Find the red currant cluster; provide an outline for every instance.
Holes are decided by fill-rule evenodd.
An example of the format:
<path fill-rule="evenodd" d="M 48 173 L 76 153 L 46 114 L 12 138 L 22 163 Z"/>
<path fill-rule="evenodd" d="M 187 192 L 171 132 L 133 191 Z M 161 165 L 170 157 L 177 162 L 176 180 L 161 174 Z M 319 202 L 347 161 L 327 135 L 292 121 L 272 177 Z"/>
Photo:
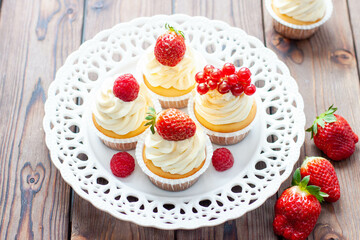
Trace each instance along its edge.
<path fill-rule="evenodd" d="M 234 96 L 238 96 L 244 93 L 249 96 L 255 93 L 256 89 L 255 85 L 251 83 L 251 73 L 249 69 L 245 67 L 240 68 L 237 72 L 234 65 L 230 63 L 225 63 L 222 69 L 218 69 L 211 65 L 206 65 L 203 71 L 199 72 L 195 75 L 195 81 L 198 83 L 197 88 L 198 93 L 202 95 L 207 93 L 210 89 L 211 90 L 217 89 L 220 94 L 225 94 L 231 91 Z"/>

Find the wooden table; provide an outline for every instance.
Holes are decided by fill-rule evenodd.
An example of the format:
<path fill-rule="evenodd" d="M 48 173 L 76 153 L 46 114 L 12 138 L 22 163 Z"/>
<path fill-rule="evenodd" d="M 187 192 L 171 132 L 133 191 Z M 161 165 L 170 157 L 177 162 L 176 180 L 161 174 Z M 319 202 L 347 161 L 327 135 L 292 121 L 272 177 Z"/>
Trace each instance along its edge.
<path fill-rule="evenodd" d="M 184 13 L 190 15 L 202 15 L 212 19 L 222 20 L 233 26 L 241 28 L 251 35 L 255 36 L 276 53 L 288 66 L 292 75 L 297 81 L 305 103 L 307 126 L 311 125 L 314 118 L 332 104 L 339 108 L 338 113 L 344 116 L 356 132 L 360 134 L 359 63 L 360 35 L 360 3 L 356 0 L 334 0 L 334 12 L 331 19 L 310 40 L 294 41 L 286 39 L 274 32 L 270 16 L 266 11 L 261 0 L 224 0 L 220 1 L 182 0 L 125 0 L 121 1 L 89 0 L 58 0 L 28 1 L 0 0 L 0 186 L 0 239 L 70 239 L 143 239 L 147 238 L 160 239 L 277 239 L 272 230 L 272 222 L 274 215 L 274 203 L 283 190 L 290 185 L 290 179 L 284 183 L 277 194 L 268 199 L 262 206 L 240 218 L 232 220 L 218 226 L 187 231 L 183 230 L 167 231 L 143 227 L 117 219 L 95 208 L 88 202 L 80 198 L 62 179 L 58 171 L 52 164 L 45 144 L 42 123 L 45 102 L 49 85 L 53 80 L 57 69 L 63 64 L 68 55 L 79 47 L 82 42 L 92 38 L 95 34 L 120 22 L 125 22 L 137 17 L 164 14 Z M 337 172 L 342 192 L 341 200 L 333 204 L 326 203 L 322 205 L 322 211 L 316 226 L 309 239 L 360 239 L 360 144 L 359 143 L 353 156 L 343 162 L 333 162 Z M 297 166 L 306 155 L 323 155 L 314 145 L 308 133 Z M 25 181 L 30 176 L 36 181 Z"/>

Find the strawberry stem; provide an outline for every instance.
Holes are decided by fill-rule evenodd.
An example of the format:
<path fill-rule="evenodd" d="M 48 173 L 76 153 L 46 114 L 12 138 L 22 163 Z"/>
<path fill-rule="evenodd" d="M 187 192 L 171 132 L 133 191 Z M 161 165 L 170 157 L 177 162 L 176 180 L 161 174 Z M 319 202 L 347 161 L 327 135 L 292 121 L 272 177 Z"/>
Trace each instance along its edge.
<path fill-rule="evenodd" d="M 326 112 L 323 113 L 316 117 L 316 118 L 312 126 L 305 130 L 308 132 L 311 132 L 311 140 L 317 133 L 318 129 L 318 125 L 320 125 L 320 127 L 324 128 L 325 124 L 325 123 L 329 123 L 336 122 L 337 119 L 336 118 L 334 114 L 337 109 L 338 108 L 333 107 L 333 105 L 331 105 Z"/>
<path fill-rule="evenodd" d="M 157 117 L 155 109 L 153 107 L 149 106 L 148 111 L 146 114 L 148 114 L 145 118 L 147 121 L 145 125 L 143 126 L 149 126 L 150 124 L 150 129 L 153 135 L 154 133 L 155 135 L 155 129 L 156 117 Z"/>
<path fill-rule="evenodd" d="M 166 22 L 165 27 L 167 30 L 175 32 L 177 35 L 180 35 L 185 39 L 184 33 L 182 31 L 178 30 L 171 26 L 167 23 Z"/>

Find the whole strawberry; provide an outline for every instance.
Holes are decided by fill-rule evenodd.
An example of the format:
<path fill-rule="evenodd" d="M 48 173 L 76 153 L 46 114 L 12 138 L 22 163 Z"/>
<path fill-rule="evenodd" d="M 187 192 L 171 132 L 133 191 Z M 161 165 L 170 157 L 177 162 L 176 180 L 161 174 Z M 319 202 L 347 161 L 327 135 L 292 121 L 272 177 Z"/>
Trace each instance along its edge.
<path fill-rule="evenodd" d="M 129 102 L 133 101 L 137 98 L 139 91 L 140 87 L 137 81 L 132 74 L 123 74 L 118 77 L 115 81 L 113 87 L 113 94 L 118 98 L 124 101 L 125 102 Z"/>
<path fill-rule="evenodd" d="M 346 120 L 342 116 L 334 114 L 337 109 L 331 105 L 327 111 L 316 118 L 313 125 L 305 131 L 311 132 L 311 138 L 314 138 L 314 142 L 317 147 L 321 150 L 331 159 L 336 161 L 340 160 L 345 159 L 351 156 L 355 150 L 355 145 L 358 141 L 358 137 L 352 130 L 350 126 Z"/>
<path fill-rule="evenodd" d="M 307 176 L 301 180 L 300 170 L 297 169 L 294 175 L 292 184 L 293 186 L 285 190 L 275 204 L 275 217 L 273 223 L 273 229 L 275 234 L 283 236 L 285 239 L 294 240 L 305 240 L 312 231 L 315 225 L 321 211 L 320 202 L 328 195 L 320 191 L 320 187 L 310 185 L 308 186 L 310 176 Z"/>
<path fill-rule="evenodd" d="M 161 64 L 172 67 L 176 66 L 183 58 L 185 54 L 186 50 L 185 40 L 184 35 L 182 31 L 179 31 L 165 23 L 165 27 L 168 31 L 162 35 L 158 37 L 155 46 L 154 50 L 154 54 L 156 58 Z"/>
<path fill-rule="evenodd" d="M 307 157 L 301 166 L 300 172 L 302 177 L 310 176 L 309 184 L 315 185 L 320 187 L 322 191 L 330 196 L 323 199 L 329 202 L 336 202 L 340 197 L 340 187 L 338 179 L 335 170 L 333 166 L 327 159 L 320 157 Z"/>
<path fill-rule="evenodd" d="M 157 117 L 155 110 L 151 107 L 149 107 L 149 114 L 146 118 L 149 122 L 146 123 L 146 126 L 151 125 L 150 129 L 154 135 L 155 131 L 155 127 L 160 136 L 166 140 L 171 141 L 179 141 L 187 139 L 193 136 L 196 131 L 196 127 L 195 123 L 188 115 L 181 111 L 173 108 L 167 109 L 162 112 Z"/>

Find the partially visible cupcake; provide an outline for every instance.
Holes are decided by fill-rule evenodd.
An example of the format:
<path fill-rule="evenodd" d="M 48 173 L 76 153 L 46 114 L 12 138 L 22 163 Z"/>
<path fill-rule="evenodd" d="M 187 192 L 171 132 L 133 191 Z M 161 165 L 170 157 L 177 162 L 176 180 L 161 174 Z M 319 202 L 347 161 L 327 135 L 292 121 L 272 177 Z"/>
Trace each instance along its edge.
<path fill-rule="evenodd" d="M 197 128 L 193 120 L 186 114 L 174 108 L 170 108 L 162 112 L 157 116 L 152 108 L 148 118 L 151 132 L 148 132 L 144 140 L 139 141 L 136 150 L 136 157 L 139 165 L 143 171 L 149 178 L 153 184 L 162 189 L 170 191 L 179 191 L 184 190 L 193 185 L 209 166 L 212 154 L 212 147 L 208 138 L 203 132 L 201 128 Z"/>
<path fill-rule="evenodd" d="M 155 46 L 151 46 L 146 52 L 143 58 L 139 61 L 138 65 L 145 84 L 151 92 L 155 94 L 163 108 L 172 108 L 170 107 L 181 108 L 186 107 L 188 100 L 195 85 L 194 76 L 201 68 L 205 61 L 201 55 L 195 50 L 185 43 L 185 39 L 183 33 L 166 24 L 167 32 L 160 36 L 157 40 Z"/>
<path fill-rule="evenodd" d="M 92 119 L 98 135 L 105 145 L 113 149 L 122 151 L 134 149 L 140 135 L 148 128 L 145 124 L 144 118 L 145 118 L 147 109 L 150 106 L 154 107 L 154 102 L 151 98 L 145 86 L 140 86 L 132 74 L 125 74 L 118 77 L 112 77 L 105 80 L 104 81 L 101 87 L 96 93 L 93 106 L 92 107 Z"/>
<path fill-rule="evenodd" d="M 266 0 L 266 7 L 268 11 L 273 18 L 273 22 L 275 30 L 284 36 L 293 39 L 305 39 L 309 37 L 315 33 L 321 25 L 325 23 L 331 16 L 333 8 L 332 1 L 330 0 Z"/>
<path fill-rule="evenodd" d="M 195 78 L 198 83 L 197 87 L 197 91 L 189 103 L 188 110 L 189 114 L 201 124 L 210 138 L 211 142 L 221 145 L 231 145 L 239 142 L 246 137 L 253 125 L 254 120 L 257 114 L 257 103 L 253 95 L 257 89 L 251 82 L 251 73 L 249 69 L 244 67 L 236 71 L 235 66 L 230 63 L 226 63 L 221 70 L 210 65 L 204 66 L 204 71 L 197 74 Z"/>

